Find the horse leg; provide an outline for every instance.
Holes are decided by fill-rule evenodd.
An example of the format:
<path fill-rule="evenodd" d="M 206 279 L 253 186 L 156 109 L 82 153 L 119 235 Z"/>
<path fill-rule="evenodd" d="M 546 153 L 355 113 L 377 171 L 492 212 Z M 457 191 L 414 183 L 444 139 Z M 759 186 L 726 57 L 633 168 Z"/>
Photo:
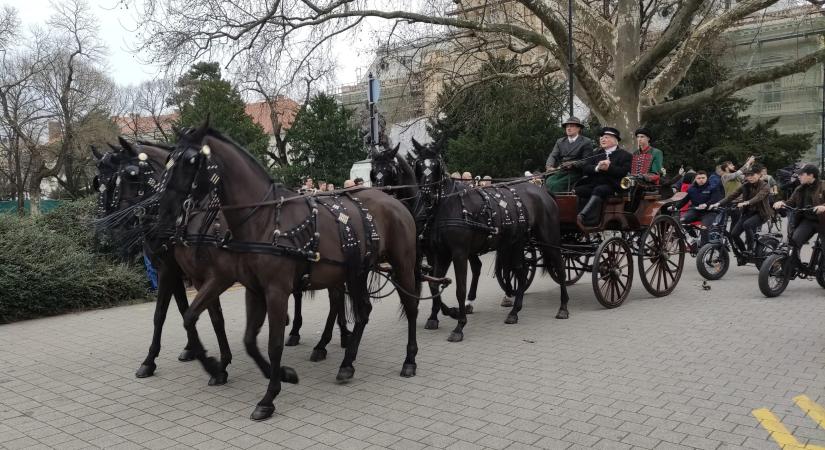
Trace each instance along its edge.
<path fill-rule="evenodd" d="M 467 322 L 465 306 L 467 275 L 467 269 L 468 259 L 466 255 L 458 253 L 453 253 L 453 264 L 456 281 L 456 295 L 458 303 L 458 321 L 456 327 L 448 337 L 448 341 L 453 342 L 459 342 L 463 340 L 463 329 Z"/>
<path fill-rule="evenodd" d="M 221 355 L 221 366 L 222 370 L 219 376 L 210 379 L 209 386 L 226 384 L 228 377 L 226 369 L 231 362 L 232 356 L 225 330 L 225 322 L 220 303 L 220 299 L 218 295 L 214 302 L 209 304 L 208 308 L 209 316 L 216 334 L 217 339 Z"/>
<path fill-rule="evenodd" d="M 416 292 L 416 284 L 414 271 L 408 270 L 403 272 L 399 270 L 394 275 L 396 282 L 403 288 L 404 292 L 399 291 L 404 313 L 408 321 L 408 341 L 406 349 L 406 357 L 400 375 L 403 377 L 411 377 L 416 375 L 416 370 L 417 366 L 415 360 L 418 351 L 416 335 L 416 327 L 419 299 L 409 293 Z"/>
<path fill-rule="evenodd" d="M 152 376 L 156 369 L 155 359 L 159 354 L 161 346 L 161 340 L 163 325 L 164 325 L 170 301 L 173 294 L 177 295 L 178 286 L 183 290 L 185 296 L 185 288 L 179 273 L 165 267 L 161 267 L 159 274 L 159 278 L 157 298 L 153 322 L 154 327 L 152 341 L 148 354 L 135 374 L 137 378 L 144 378 Z M 188 303 L 184 297 L 184 302 L 188 309 Z"/>
<path fill-rule="evenodd" d="M 342 292 L 339 300 L 336 302 L 337 318 L 337 323 L 339 327 L 340 335 L 340 344 L 341 348 L 346 348 L 352 333 L 349 331 L 346 315 L 345 299 Z M 332 301 L 330 307 L 332 311 Z"/>
<path fill-rule="evenodd" d="M 342 291 L 335 289 L 328 289 L 329 303 L 329 311 L 321 338 L 314 348 L 310 356 L 310 361 L 315 362 L 321 361 L 326 359 L 327 353 L 326 347 L 331 340 L 334 329 L 334 325 L 337 317 L 342 314 L 338 311 L 343 310 L 344 295 Z"/>
<path fill-rule="evenodd" d="M 195 358 L 200 361 L 204 368 L 211 376 L 210 385 L 212 385 L 224 374 L 220 364 L 215 358 L 206 356 L 206 351 L 198 337 L 196 329 L 196 323 L 201 313 L 212 303 L 217 299 L 219 294 L 223 292 L 233 284 L 233 281 L 211 278 L 204 282 L 200 287 L 195 298 L 184 315 L 184 327 L 187 332 L 191 346 L 190 350 L 194 353 Z"/>
<path fill-rule="evenodd" d="M 293 292 L 294 304 L 294 319 L 290 333 L 285 345 L 288 346 L 295 346 L 299 344 L 300 338 L 300 329 L 302 325 L 302 298 L 303 292 L 297 289 Z"/>
<path fill-rule="evenodd" d="M 513 306 L 505 321 L 506 324 L 513 324 L 518 323 L 518 313 L 522 309 L 523 297 L 526 290 L 524 287 L 526 285 L 527 273 L 527 268 L 522 256 L 521 261 L 517 262 L 514 266 L 513 272 L 516 279 L 515 293 L 515 297 Z"/>
<path fill-rule="evenodd" d="M 560 288 L 561 294 L 560 307 L 556 316 L 554 317 L 557 319 L 569 319 L 569 313 L 567 306 L 569 299 L 565 281 L 566 273 L 564 260 L 559 250 L 551 248 L 547 248 L 543 253 L 545 260 L 549 255 L 553 268 L 557 274 L 558 280 L 560 280 Z"/>
<path fill-rule="evenodd" d="M 189 307 L 186 291 L 186 288 L 181 277 L 181 281 L 174 286 L 174 297 L 179 311 L 182 318 Z M 194 353 L 192 352 L 191 347 L 193 342 L 188 338 L 186 345 L 178 357 L 178 361 L 187 362 L 195 359 Z M 195 338 L 198 338 L 196 331 Z"/>
<path fill-rule="evenodd" d="M 353 286 L 348 283 L 347 285 L 355 314 L 355 324 L 345 352 L 345 355 L 336 378 L 339 381 L 346 381 L 350 379 L 354 376 L 354 370 L 353 363 L 356 358 L 362 336 L 365 328 L 368 322 L 372 307 L 366 287 L 366 273 L 362 283 L 357 283 L 361 286 Z"/>
<path fill-rule="evenodd" d="M 268 350 L 271 366 L 268 386 L 264 397 L 259 401 L 250 417 L 257 421 L 264 420 L 272 416 L 275 410 L 274 399 L 281 392 L 281 381 L 295 384 L 299 381 L 293 368 L 280 366 L 284 345 L 284 335 L 288 320 L 288 304 L 289 290 L 276 289 L 268 293 L 266 297 L 266 306 L 269 323 L 269 339 Z"/>
<path fill-rule="evenodd" d="M 271 376 L 271 366 L 267 360 L 263 357 L 257 344 L 257 337 L 264 322 L 267 316 L 267 312 L 265 300 L 262 295 L 247 288 L 245 295 L 246 311 L 246 328 L 244 336 L 244 343 L 247 353 L 253 360 L 267 379 Z"/>
<path fill-rule="evenodd" d="M 431 314 L 425 325 L 425 329 L 438 329 L 439 322 L 438 318 L 438 314 L 442 307 L 441 295 L 439 293 L 439 286 L 434 283 L 429 283 L 430 290 L 432 298 Z M 448 264 L 436 253 L 433 258 L 433 266 L 432 270 L 433 276 L 437 278 L 444 277 L 448 268 Z"/>
<path fill-rule="evenodd" d="M 465 309 L 466 314 L 472 314 L 474 311 L 474 302 L 477 296 L 477 289 L 481 270 L 482 264 L 478 255 L 470 255 L 469 260 L 470 268 L 472 276 L 469 291 L 467 297 L 467 302 Z"/>

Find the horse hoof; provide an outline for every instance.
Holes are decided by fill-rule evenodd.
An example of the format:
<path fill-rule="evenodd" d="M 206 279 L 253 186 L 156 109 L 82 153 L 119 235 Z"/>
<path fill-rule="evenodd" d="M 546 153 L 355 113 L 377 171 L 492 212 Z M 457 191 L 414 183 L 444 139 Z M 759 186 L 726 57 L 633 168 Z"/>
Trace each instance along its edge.
<path fill-rule="evenodd" d="M 426 329 L 433 330 L 438 329 L 439 321 L 435 319 L 428 319 L 426 323 L 424 328 Z"/>
<path fill-rule="evenodd" d="M 325 360 L 327 355 L 327 351 L 324 349 L 313 349 L 313 350 L 310 357 L 310 361 L 315 362 L 317 362 Z"/>
<path fill-rule="evenodd" d="M 346 349 L 349 342 L 350 336 L 350 334 L 345 334 L 347 335 L 341 335 L 341 340 L 340 344 L 341 348 L 342 348 Z"/>
<path fill-rule="evenodd" d="M 217 386 L 224 385 L 227 383 L 228 377 L 228 372 L 224 371 L 219 374 L 211 377 L 208 383 L 209 386 Z"/>
<path fill-rule="evenodd" d="M 136 378 L 145 378 L 153 376 L 156 368 L 156 364 L 142 364 L 135 374 Z"/>
<path fill-rule="evenodd" d="M 514 301 L 513 297 L 504 296 L 501 302 L 501 306 L 504 307 L 512 307 L 514 303 L 512 302 Z"/>
<path fill-rule="evenodd" d="M 192 361 L 197 358 L 196 357 L 197 355 L 195 351 L 188 349 L 185 348 L 180 354 L 178 357 L 178 361 L 185 362 Z"/>
<path fill-rule="evenodd" d="M 299 382 L 297 372 L 293 368 L 285 366 L 281 366 L 281 381 L 286 383 L 293 384 L 298 384 Z"/>
<path fill-rule="evenodd" d="M 569 312 L 565 310 L 563 311 L 559 311 L 555 318 L 558 319 L 568 319 L 569 317 Z"/>
<path fill-rule="evenodd" d="M 473 314 L 474 308 L 472 304 L 467 304 L 465 307 L 465 314 Z"/>
<path fill-rule="evenodd" d="M 345 381 L 352 379 L 354 375 L 354 371 L 355 371 L 353 367 L 340 367 L 337 375 L 336 380 L 340 382 Z"/>
<path fill-rule="evenodd" d="M 514 324 L 518 323 L 518 317 L 515 315 L 508 315 L 505 321 L 505 324 Z"/>
<path fill-rule="evenodd" d="M 460 332 L 453 331 L 450 335 L 447 340 L 450 342 L 461 342 L 463 339 L 463 334 L 464 333 Z"/>
<path fill-rule="evenodd" d="M 300 340 L 300 336 L 298 335 L 289 335 L 289 336 L 285 344 L 285 346 L 296 346 L 298 345 Z"/>
<path fill-rule="evenodd" d="M 254 410 L 250 417 L 252 420 L 259 421 L 265 420 L 269 418 L 274 414 L 275 408 L 274 406 L 267 406 L 257 405 Z"/>
<path fill-rule="evenodd" d="M 412 377 L 416 375 L 416 364 L 414 363 L 404 363 L 402 367 L 402 370 L 400 374 L 403 377 L 408 378 Z"/>

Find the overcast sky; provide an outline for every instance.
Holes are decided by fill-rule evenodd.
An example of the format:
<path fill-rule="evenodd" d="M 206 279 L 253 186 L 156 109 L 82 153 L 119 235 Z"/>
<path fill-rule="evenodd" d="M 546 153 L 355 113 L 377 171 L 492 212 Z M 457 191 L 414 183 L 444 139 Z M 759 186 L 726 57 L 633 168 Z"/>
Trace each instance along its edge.
<path fill-rule="evenodd" d="M 135 84 L 155 77 L 158 72 L 158 68 L 142 64 L 141 60 L 149 59 L 144 55 L 142 59 L 130 53 L 129 49 L 135 47 L 134 34 L 129 30 L 134 30 L 134 22 L 131 18 L 131 11 L 125 10 L 117 4 L 117 0 L 88 0 L 98 20 L 100 37 L 108 48 L 108 61 L 109 75 L 120 85 Z M 338 65 L 337 76 L 339 84 L 358 82 L 356 74 L 358 67 L 365 67 L 371 59 L 371 54 L 366 44 L 360 45 L 342 41 L 334 53 L 338 55 Z M 49 0 L 0 0 L 0 5 L 10 5 L 18 10 L 24 29 L 36 24 L 43 25 L 51 15 Z"/>

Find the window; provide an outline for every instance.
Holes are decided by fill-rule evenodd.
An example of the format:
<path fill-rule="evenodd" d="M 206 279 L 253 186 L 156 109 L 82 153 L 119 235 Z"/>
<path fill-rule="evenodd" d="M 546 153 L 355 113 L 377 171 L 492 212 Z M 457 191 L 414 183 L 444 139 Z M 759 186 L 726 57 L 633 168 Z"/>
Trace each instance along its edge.
<path fill-rule="evenodd" d="M 764 83 L 761 90 L 761 100 L 763 104 L 778 103 L 782 102 L 781 81 L 777 79 L 776 81 Z"/>

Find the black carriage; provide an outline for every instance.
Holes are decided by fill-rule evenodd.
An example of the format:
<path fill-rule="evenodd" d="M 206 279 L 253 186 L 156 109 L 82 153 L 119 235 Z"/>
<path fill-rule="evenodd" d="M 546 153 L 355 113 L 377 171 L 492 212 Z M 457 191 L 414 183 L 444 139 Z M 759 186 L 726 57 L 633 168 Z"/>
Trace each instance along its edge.
<path fill-rule="evenodd" d="M 661 212 L 666 205 L 685 195 L 681 192 L 671 199 L 663 199 L 659 193 L 636 187 L 608 199 L 602 209 L 601 219 L 596 226 L 588 227 L 577 221 L 577 198 L 573 193 L 555 196 L 560 212 L 562 235 L 562 251 L 565 264 L 565 284 L 569 286 L 579 281 L 587 272 L 591 273 L 594 292 L 598 302 L 606 308 L 616 308 L 626 300 L 631 289 L 634 275 L 634 256 L 642 283 L 650 294 L 657 297 L 666 296 L 674 290 L 680 279 L 684 265 L 686 246 L 684 233 L 677 219 Z M 525 258 L 530 267 L 528 286 L 534 278 L 536 268 L 544 265 L 534 246 L 525 248 Z M 498 273 L 496 277 L 502 288 L 507 292 L 513 281 Z M 557 277 L 551 272 L 551 276 L 558 282 Z"/>

